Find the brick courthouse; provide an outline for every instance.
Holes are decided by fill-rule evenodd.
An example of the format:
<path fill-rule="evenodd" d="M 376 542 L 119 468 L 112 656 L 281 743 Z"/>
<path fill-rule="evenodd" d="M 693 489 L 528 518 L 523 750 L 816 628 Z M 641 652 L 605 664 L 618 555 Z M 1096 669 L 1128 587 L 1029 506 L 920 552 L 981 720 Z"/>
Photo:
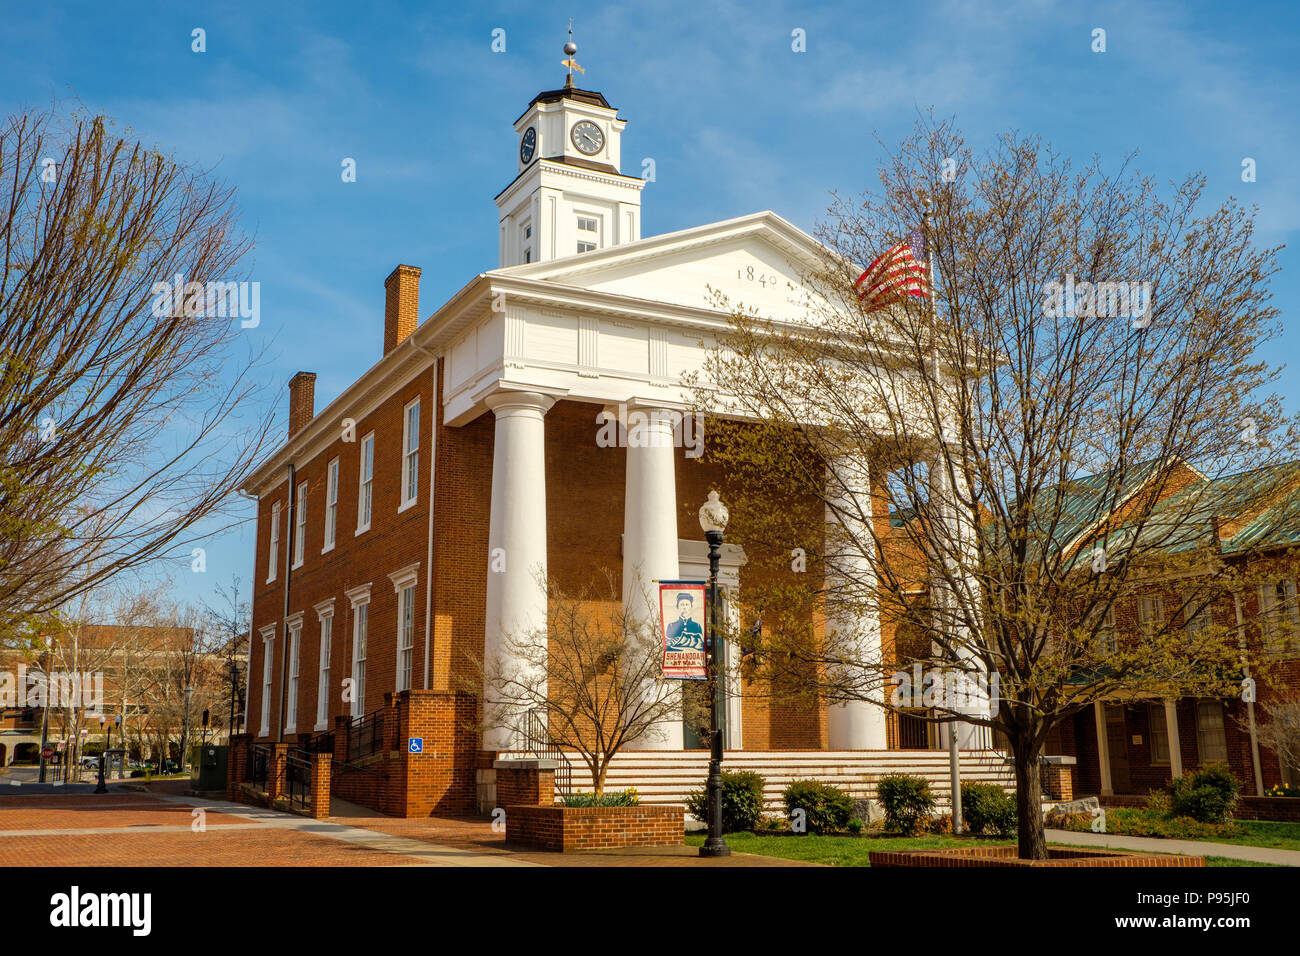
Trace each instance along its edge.
<path fill-rule="evenodd" d="M 535 571 L 541 567 L 567 585 L 582 585 L 603 568 L 622 569 L 625 597 L 636 581 L 706 577 L 708 553 L 695 515 L 712 487 L 727 495 L 723 475 L 670 440 L 683 406 L 682 375 L 699 367 L 705 343 L 726 326 L 726 316 L 708 307 L 709 286 L 774 315 L 796 312 L 802 275 L 817 266 L 817 242 L 770 211 L 645 239 L 641 238 L 641 179 L 621 173 L 620 138 L 625 123 L 600 93 L 567 87 L 537 95 L 514 124 L 519 144 L 516 176 L 497 197 L 500 267 L 477 276 L 421 322 L 418 267 L 398 264 L 385 281 L 381 358 L 319 413 L 314 402 L 314 374 L 300 371 L 290 383 L 289 440 L 246 483 L 258 506 L 247 734 L 235 747 L 236 780 L 293 769 L 291 748 L 331 751 L 334 793 L 390 813 L 416 816 L 532 801 L 493 758 L 528 746 L 507 730 L 478 731 L 483 695 L 465 691 L 476 661 L 501 651 L 501 633 L 544 626 L 548 607 Z M 860 702 L 830 708 L 730 695 L 723 723 L 729 765 L 744 765 L 744 756 L 783 761 L 789 776 L 825 774 L 830 752 L 853 774 L 919 768 L 943 787 L 947 762 L 934 733 Z M 1052 749 L 1079 759 L 1077 789 L 1100 791 L 1168 775 L 1171 749 L 1189 767 L 1203 754 L 1226 752 L 1247 782 L 1255 775 L 1232 720 L 1189 701 L 1088 712 L 1069 724 Z M 599 447 L 599 413 L 639 410 L 664 440 L 631 447 Z M 678 720 L 641 745 L 667 762 L 692 760 L 702 782 L 704 751 Z M 736 615 L 743 596 L 744 553 L 728 547 L 721 568 L 727 614 Z M 1003 763 L 986 749 L 966 773 Z M 1273 757 L 1263 776 L 1273 781 L 1282 773 Z M 1146 722 L 1168 717 L 1163 738 Z M 410 738 L 422 739 L 422 753 L 407 753 Z"/>

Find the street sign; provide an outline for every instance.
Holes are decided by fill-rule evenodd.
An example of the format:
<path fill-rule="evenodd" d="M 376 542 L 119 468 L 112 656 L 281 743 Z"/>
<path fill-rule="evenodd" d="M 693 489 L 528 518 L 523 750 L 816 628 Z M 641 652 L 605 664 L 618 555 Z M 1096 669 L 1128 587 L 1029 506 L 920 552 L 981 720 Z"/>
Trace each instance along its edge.
<path fill-rule="evenodd" d="M 414 737 L 408 739 L 408 753 L 413 754 L 423 754 L 423 738 Z"/>
<path fill-rule="evenodd" d="M 51 746 L 46 746 L 42 749 L 41 754 L 42 758 L 46 760 L 50 760 L 55 752 Z"/>

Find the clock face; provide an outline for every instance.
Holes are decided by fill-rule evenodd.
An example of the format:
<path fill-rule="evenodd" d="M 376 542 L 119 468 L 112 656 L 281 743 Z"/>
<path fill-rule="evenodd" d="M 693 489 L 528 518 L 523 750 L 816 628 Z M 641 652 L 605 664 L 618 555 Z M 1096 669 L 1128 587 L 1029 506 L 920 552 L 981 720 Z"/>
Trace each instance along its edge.
<path fill-rule="evenodd" d="M 536 129 L 530 126 L 525 132 L 521 139 L 520 152 L 520 160 L 525 165 L 529 164 L 535 153 L 537 137 Z"/>
<path fill-rule="evenodd" d="M 592 122 L 584 120 L 574 125 L 571 132 L 571 140 L 576 148 L 585 155 L 593 155 L 601 151 L 604 145 L 604 135 L 599 126 Z"/>

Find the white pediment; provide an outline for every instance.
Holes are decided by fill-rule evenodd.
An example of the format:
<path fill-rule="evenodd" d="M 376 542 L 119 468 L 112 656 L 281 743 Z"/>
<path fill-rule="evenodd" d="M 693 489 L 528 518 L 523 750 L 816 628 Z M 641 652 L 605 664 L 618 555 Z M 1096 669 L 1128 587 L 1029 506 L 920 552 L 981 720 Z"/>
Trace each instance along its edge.
<path fill-rule="evenodd" d="M 767 318 L 801 321 L 808 309 L 810 298 L 805 278 L 819 269 L 823 247 L 814 239 L 770 211 L 550 261 L 498 270 L 498 274 L 543 281 L 641 300 L 703 309 L 716 308 L 713 290 L 720 292 L 732 308 L 754 309 Z"/>

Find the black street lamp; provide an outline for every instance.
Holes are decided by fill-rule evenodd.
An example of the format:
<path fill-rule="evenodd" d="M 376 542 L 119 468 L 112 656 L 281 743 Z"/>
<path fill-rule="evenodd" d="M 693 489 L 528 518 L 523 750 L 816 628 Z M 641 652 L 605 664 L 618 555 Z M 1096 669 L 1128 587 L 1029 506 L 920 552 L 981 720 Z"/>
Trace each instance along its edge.
<path fill-rule="evenodd" d="M 184 689 L 185 707 L 181 741 L 180 770 L 184 772 L 187 765 L 187 751 L 189 744 L 191 703 L 194 691 L 192 686 L 187 685 Z"/>
<path fill-rule="evenodd" d="M 700 508 L 699 517 L 709 548 L 709 573 L 706 645 L 708 684 L 710 699 L 710 740 L 711 750 L 707 783 L 708 815 L 708 836 L 699 853 L 700 857 L 718 857 L 729 856 L 731 852 L 723 837 L 722 812 L 722 785 L 721 768 L 723 757 L 720 705 L 722 686 L 718 673 L 718 598 L 717 579 L 725 528 L 729 517 L 728 509 L 720 500 L 716 491 L 710 491 L 706 503 Z"/>

